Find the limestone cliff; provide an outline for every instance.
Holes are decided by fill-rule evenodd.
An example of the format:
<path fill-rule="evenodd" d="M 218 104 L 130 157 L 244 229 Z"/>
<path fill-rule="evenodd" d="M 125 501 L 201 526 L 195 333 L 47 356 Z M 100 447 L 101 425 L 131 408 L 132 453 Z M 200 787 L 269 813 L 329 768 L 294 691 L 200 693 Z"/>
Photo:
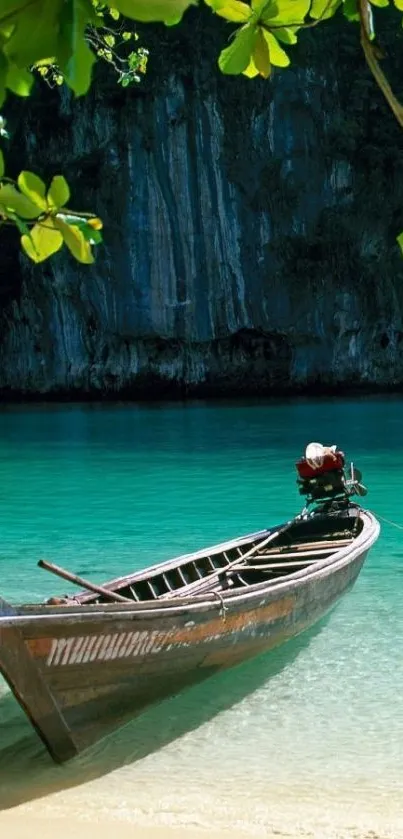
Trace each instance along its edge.
<path fill-rule="evenodd" d="M 28 265 L 13 241 L 3 242 L 0 257 L 1 287 L 0 389 L 5 393 L 95 394 L 99 392 L 139 394 L 297 391 L 306 387 L 393 386 L 403 382 L 403 263 L 394 240 L 403 223 L 401 135 L 364 67 L 355 28 L 336 38 L 333 24 L 319 36 L 308 32 L 295 53 L 295 64 L 269 82 L 223 78 L 215 68 L 215 59 L 228 30 L 208 14 L 187 16 L 186 24 L 169 30 L 159 27 L 142 29 L 142 40 L 151 50 L 150 73 L 136 90 L 118 90 L 112 76 L 101 75 L 90 96 L 74 104 L 65 93 L 40 91 L 31 106 L 13 103 L 8 115 L 14 138 L 15 169 L 22 162 L 50 175 L 63 170 L 74 185 L 74 206 L 95 209 L 105 219 L 105 247 L 99 248 L 95 267 L 81 268 L 67 255 L 54 258 L 42 268 Z"/>

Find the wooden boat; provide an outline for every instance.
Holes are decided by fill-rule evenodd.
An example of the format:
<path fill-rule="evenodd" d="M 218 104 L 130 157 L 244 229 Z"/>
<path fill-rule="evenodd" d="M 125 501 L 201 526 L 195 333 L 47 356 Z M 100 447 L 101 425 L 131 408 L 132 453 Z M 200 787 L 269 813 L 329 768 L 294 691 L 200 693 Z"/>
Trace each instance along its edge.
<path fill-rule="evenodd" d="M 0 597 L 0 671 L 55 761 L 65 761 L 80 752 L 150 705 L 216 673 L 272 648 L 307 629 L 324 616 L 354 584 L 368 552 L 379 536 L 379 525 L 372 514 L 351 501 L 352 493 L 362 493 L 361 477 L 353 468 L 349 479 L 344 473 L 344 463 L 330 463 L 330 469 L 311 468 L 304 458 L 298 465 L 300 490 L 308 498 L 304 511 L 289 522 L 147 568 L 98 586 L 45 563 L 41 564 L 87 588 L 76 596 L 56 597 L 42 604 L 27 604 L 13 607 Z"/>

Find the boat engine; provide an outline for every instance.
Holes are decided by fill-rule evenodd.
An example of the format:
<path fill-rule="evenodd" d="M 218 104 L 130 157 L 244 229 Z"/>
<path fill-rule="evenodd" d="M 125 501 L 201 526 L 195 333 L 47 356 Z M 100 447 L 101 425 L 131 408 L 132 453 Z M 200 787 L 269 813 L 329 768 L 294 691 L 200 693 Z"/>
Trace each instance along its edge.
<path fill-rule="evenodd" d="M 362 476 L 360 471 L 351 463 L 347 471 L 345 467 L 345 454 L 335 446 L 327 447 L 317 443 L 310 443 L 307 447 L 304 456 L 297 461 L 296 466 L 298 475 L 297 482 L 300 494 L 306 496 L 308 504 L 320 500 L 347 499 L 353 495 L 363 496 L 367 494 L 367 490 L 361 482 Z"/>

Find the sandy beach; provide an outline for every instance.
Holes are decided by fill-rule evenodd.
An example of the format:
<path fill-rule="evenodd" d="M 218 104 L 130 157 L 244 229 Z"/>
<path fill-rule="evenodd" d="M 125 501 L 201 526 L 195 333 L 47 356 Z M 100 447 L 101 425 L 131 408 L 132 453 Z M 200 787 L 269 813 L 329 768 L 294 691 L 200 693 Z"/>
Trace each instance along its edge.
<path fill-rule="evenodd" d="M 179 829 L 148 827 L 137 827 L 136 825 L 104 820 L 98 823 L 75 820 L 71 818 L 43 818 L 35 816 L 26 817 L 21 814 L 0 814 L 0 830 L 6 832 L 11 839 L 52 839 L 56 836 L 60 839 L 87 839 L 96 832 L 97 839 L 111 839 L 114 833 L 119 829 L 119 839 L 133 839 L 133 835 L 140 836 L 144 839 L 203 839 L 208 835 L 213 839 L 227 839 L 230 835 L 234 839 L 244 839 L 241 834 L 235 835 L 232 831 L 220 832 L 213 834 L 203 831 L 185 828 Z M 268 839 L 272 837 L 266 834 Z"/>
<path fill-rule="evenodd" d="M 110 839 L 118 829 L 120 839 L 133 839 L 134 835 L 144 839 L 206 839 L 207 835 L 211 839 L 253 839 L 253 835 L 262 837 L 262 833 L 256 834 L 247 833 L 231 830 L 214 832 L 189 828 L 149 827 L 108 820 L 103 820 L 99 822 L 87 821 L 81 821 L 70 818 L 46 818 L 10 813 L 0 815 L 0 831 L 6 831 L 10 839 L 52 839 L 56 836 L 60 839 L 86 839 L 96 833 L 97 839 Z M 290 837 L 288 830 L 281 834 L 277 831 L 263 834 L 268 839 L 279 839 L 279 836 Z"/>
<path fill-rule="evenodd" d="M 153 826 L 139 825 L 119 819 L 114 820 L 102 818 L 98 820 L 61 816 L 44 817 L 35 813 L 27 813 L 23 807 L 21 810 L 0 814 L 0 833 L 13 839 L 84 839 L 96 835 L 97 839 L 111 839 L 118 831 L 119 839 L 132 839 L 136 836 L 143 839 L 218 839 L 281 839 L 400 839 L 403 835 L 403 822 L 399 819 L 388 825 L 376 823 L 369 814 L 367 824 L 342 824 L 323 821 L 319 824 L 312 820 L 301 824 L 300 815 L 297 808 L 294 820 L 289 820 L 290 813 L 285 814 L 283 827 L 278 824 L 273 830 L 262 825 L 258 831 L 233 829 L 223 830 L 201 830 L 189 826 L 183 827 Z"/>

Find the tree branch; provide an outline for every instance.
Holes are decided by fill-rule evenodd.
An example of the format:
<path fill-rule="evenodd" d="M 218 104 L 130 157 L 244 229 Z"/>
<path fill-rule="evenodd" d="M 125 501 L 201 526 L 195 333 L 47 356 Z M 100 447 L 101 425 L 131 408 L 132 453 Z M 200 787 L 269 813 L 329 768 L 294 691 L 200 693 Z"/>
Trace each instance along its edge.
<path fill-rule="evenodd" d="M 358 6 L 360 21 L 360 37 L 361 43 L 366 59 L 368 65 L 379 87 L 401 127 L 403 127 L 403 107 L 393 92 L 389 83 L 379 64 L 376 54 L 375 48 L 371 40 L 370 19 L 370 9 L 368 0 L 359 0 Z"/>

